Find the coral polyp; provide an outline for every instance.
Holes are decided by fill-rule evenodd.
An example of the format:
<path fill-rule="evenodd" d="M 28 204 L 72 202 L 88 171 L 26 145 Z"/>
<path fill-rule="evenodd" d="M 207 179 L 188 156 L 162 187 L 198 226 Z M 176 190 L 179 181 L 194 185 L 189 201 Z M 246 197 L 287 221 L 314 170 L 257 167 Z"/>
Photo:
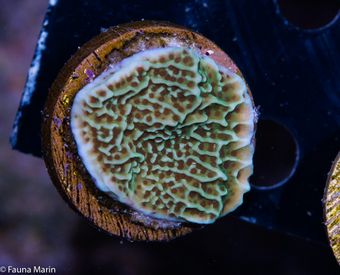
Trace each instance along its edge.
<path fill-rule="evenodd" d="M 219 65 L 212 59 L 187 48 L 170 47 L 148 50 L 126 58 L 119 64 L 109 68 L 78 92 L 73 102 L 71 114 L 71 127 L 80 158 L 99 189 L 121 202 L 147 216 L 169 221 L 186 221 L 196 223 L 212 223 L 218 218 L 233 210 L 242 203 L 243 194 L 249 190 L 248 178 L 252 172 L 253 143 L 255 111 L 244 80 L 238 75 Z"/>

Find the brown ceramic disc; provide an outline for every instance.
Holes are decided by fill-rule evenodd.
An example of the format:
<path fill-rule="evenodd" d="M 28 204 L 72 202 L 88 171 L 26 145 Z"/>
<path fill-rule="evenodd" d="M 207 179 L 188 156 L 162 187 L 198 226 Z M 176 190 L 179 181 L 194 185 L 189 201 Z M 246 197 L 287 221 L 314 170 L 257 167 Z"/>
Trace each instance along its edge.
<path fill-rule="evenodd" d="M 135 218 L 135 211 L 112 199 L 96 188 L 90 176 L 79 158 L 76 145 L 70 127 L 70 111 L 74 98 L 78 91 L 96 76 L 103 72 L 111 64 L 116 64 L 125 58 L 146 49 L 170 46 L 176 43 L 188 48 L 197 49 L 203 54 L 209 55 L 219 64 L 240 75 L 242 75 L 229 56 L 211 41 L 199 34 L 185 28 L 163 22 L 146 21 L 126 24 L 111 28 L 95 37 L 79 49 L 64 66 L 50 89 L 44 111 L 44 118 L 42 129 L 43 156 L 50 175 L 54 184 L 65 199 L 74 209 L 100 229 L 111 234 L 134 240 L 169 240 L 187 234 L 201 225 L 185 223 L 170 227 L 163 227 L 157 220 L 151 221 L 148 225 L 142 224 Z"/>
<path fill-rule="evenodd" d="M 339 152 L 334 162 L 328 178 L 324 196 L 324 205 L 325 223 L 327 228 L 328 238 L 334 254 L 339 264 L 340 264 L 340 154 Z"/>

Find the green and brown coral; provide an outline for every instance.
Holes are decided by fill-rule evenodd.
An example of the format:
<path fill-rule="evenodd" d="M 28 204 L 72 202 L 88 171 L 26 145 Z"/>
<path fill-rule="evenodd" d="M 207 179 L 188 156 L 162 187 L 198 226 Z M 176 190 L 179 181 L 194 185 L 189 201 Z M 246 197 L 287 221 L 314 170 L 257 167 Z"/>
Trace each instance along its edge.
<path fill-rule="evenodd" d="M 242 203 L 243 194 L 249 190 L 248 178 L 252 172 L 253 141 L 255 113 L 245 82 L 240 76 L 217 64 L 210 58 L 184 48 L 170 47 L 159 49 L 153 49 L 133 55 L 114 67 L 110 68 L 78 92 L 72 106 L 71 119 L 71 126 L 80 157 L 98 188 L 123 203 L 149 216 L 171 221 L 187 221 L 197 223 L 211 223 L 221 216 L 233 210 Z"/>

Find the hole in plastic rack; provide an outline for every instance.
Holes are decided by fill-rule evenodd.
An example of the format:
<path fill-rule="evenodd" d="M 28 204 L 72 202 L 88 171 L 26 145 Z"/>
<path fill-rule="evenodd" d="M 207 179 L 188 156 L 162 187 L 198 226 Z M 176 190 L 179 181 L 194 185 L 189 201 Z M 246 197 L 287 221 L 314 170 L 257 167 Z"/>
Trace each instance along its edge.
<path fill-rule="evenodd" d="M 332 25 L 336 21 L 339 16 L 340 4 L 339 0 L 275 0 L 274 1 L 276 4 L 278 13 L 281 14 L 286 22 L 289 23 L 297 28 L 309 31 L 313 31 L 323 29 Z"/>
<path fill-rule="evenodd" d="M 283 125 L 275 121 L 267 119 L 259 120 L 257 127 L 256 140 L 256 148 L 254 156 L 254 173 L 250 179 L 251 185 L 256 189 L 266 190 L 276 188 L 286 183 L 296 170 L 299 154 L 297 142 L 291 132 Z"/>

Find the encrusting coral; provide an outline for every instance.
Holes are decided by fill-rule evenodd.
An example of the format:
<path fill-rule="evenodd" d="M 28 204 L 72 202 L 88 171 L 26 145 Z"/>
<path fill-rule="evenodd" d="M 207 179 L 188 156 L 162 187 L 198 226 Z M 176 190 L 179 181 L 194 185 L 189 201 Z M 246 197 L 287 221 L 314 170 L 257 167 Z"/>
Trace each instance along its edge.
<path fill-rule="evenodd" d="M 212 223 L 218 218 L 233 210 L 242 203 L 243 194 L 249 190 L 248 178 L 252 172 L 253 143 L 255 111 L 244 80 L 238 75 L 219 65 L 212 59 L 189 49 L 178 47 L 168 47 L 144 51 L 127 58 L 117 65 L 109 68 L 78 92 L 72 105 L 71 118 L 71 127 L 81 159 L 99 189 L 121 202 L 148 216 L 170 221 L 187 221 L 195 223 Z"/>

